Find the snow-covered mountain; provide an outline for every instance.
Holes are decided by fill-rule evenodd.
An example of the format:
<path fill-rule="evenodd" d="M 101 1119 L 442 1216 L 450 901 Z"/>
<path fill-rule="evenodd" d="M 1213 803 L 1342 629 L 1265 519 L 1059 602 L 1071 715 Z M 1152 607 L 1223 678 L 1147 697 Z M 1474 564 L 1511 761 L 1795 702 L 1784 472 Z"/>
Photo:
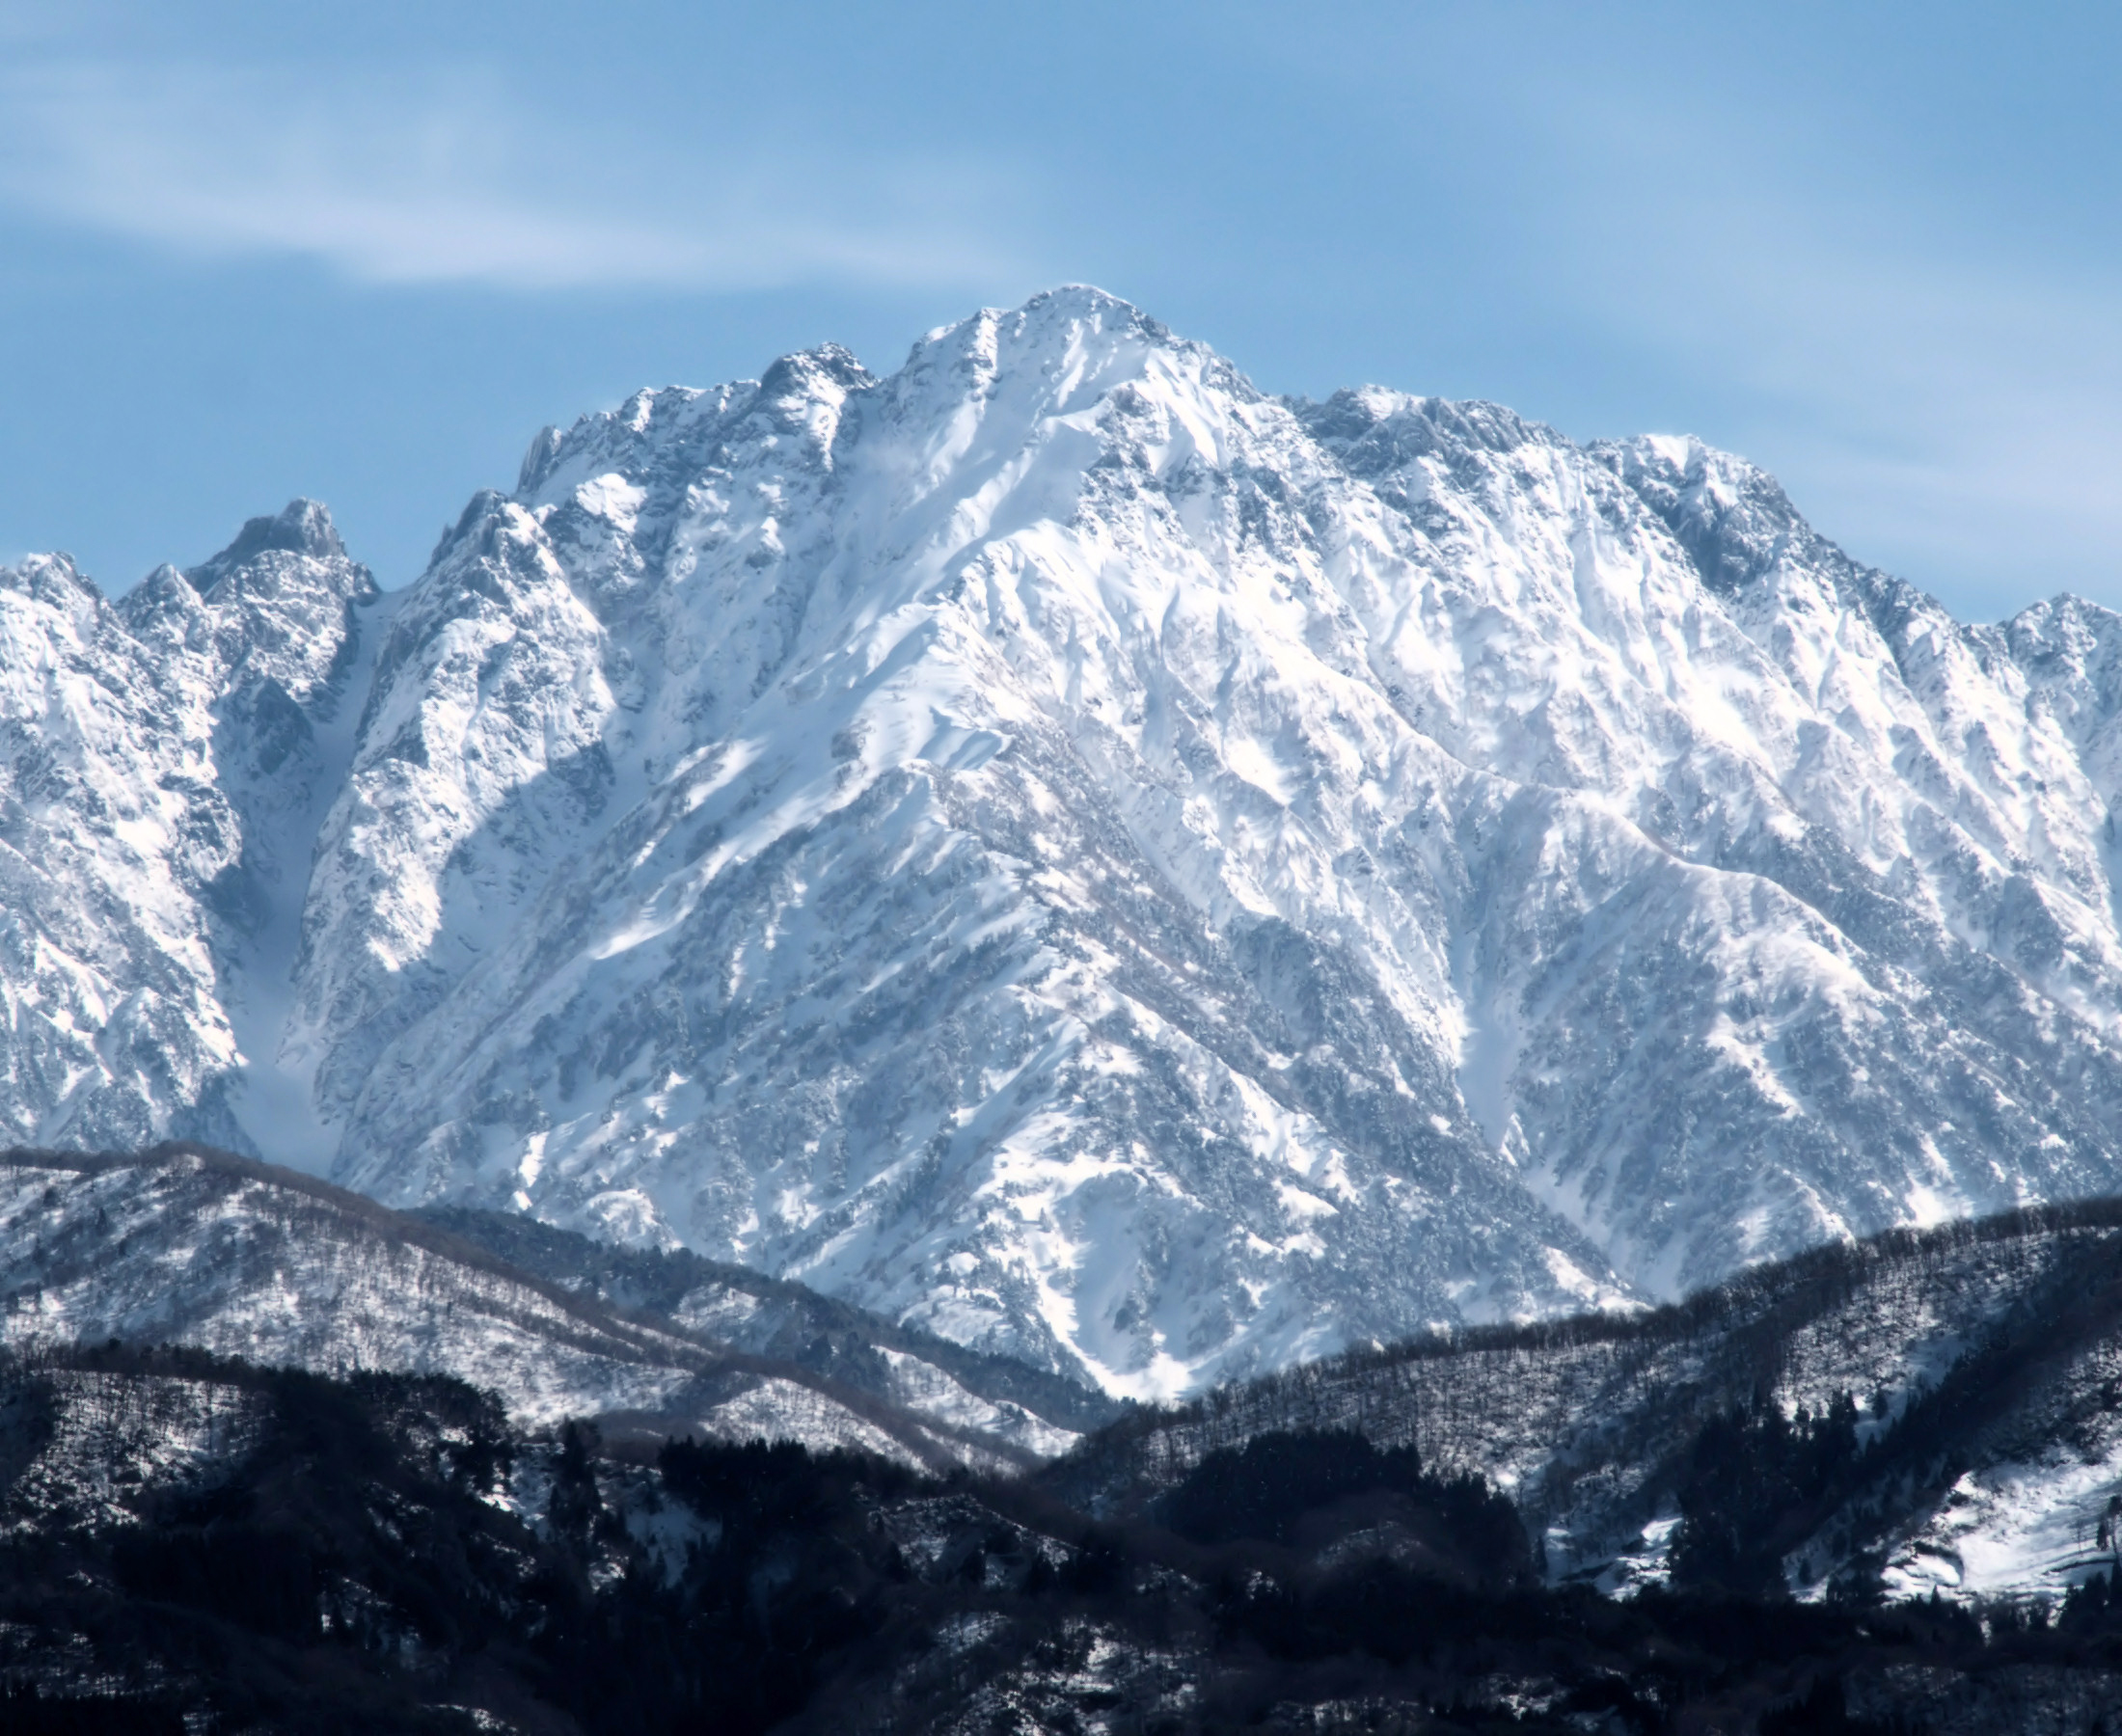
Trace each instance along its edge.
<path fill-rule="evenodd" d="M 1226 361 L 1097 290 L 1067 289 L 930 334 L 884 378 L 833 347 L 782 359 L 758 383 L 649 393 L 534 442 L 514 493 L 475 498 L 418 584 L 380 600 L 312 505 L 251 526 L 222 557 L 108 603 L 58 559 L 0 577 L 11 1132 L 44 1143 L 128 1144 L 173 1129 L 307 1163 L 392 1203 L 511 1206 L 555 1223 L 761 1266 L 951 1338 L 1155 1397 L 1416 1327 L 1669 1296 L 1760 1259 L 1873 1229 L 2122 1187 L 2122 618 L 2068 597 L 1981 629 L 1827 544 L 1757 469 L 1687 440 L 1579 445 L 1497 408 L 1360 390 L 1316 404 L 1265 397 Z"/>
<path fill-rule="evenodd" d="M 133 1147 L 167 1134 L 240 1140 L 227 1104 L 233 1087 L 260 1106 L 273 1095 L 237 1044 L 248 1013 L 271 1004 L 286 963 L 257 954 L 299 910 L 318 805 L 335 792 L 321 749 L 349 685 L 357 615 L 379 596 L 367 572 L 348 559 L 323 508 L 300 502 L 277 519 L 253 520 L 225 554 L 186 576 L 165 566 L 114 605 L 63 556 L 0 570 L 0 988 L 9 1014 L 0 1034 L 0 1136 L 26 1143 Z"/>

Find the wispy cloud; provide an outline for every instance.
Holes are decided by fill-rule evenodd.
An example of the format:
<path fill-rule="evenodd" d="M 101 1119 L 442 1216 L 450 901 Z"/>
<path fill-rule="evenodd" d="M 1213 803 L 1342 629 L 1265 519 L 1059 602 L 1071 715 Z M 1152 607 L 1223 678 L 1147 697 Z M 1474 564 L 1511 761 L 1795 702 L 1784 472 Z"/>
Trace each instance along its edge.
<path fill-rule="evenodd" d="M 818 145 L 672 149 L 650 132 L 533 109 L 498 80 L 471 73 L 319 78 L 314 68 L 236 70 L 182 65 L 127 66 L 37 61 L 1 72 L 0 202 L 44 216 L 193 253 L 307 256 L 376 284 L 476 282 L 528 288 L 602 285 L 748 289 L 805 280 L 959 285 L 1018 273 L 991 216 L 1021 195 L 993 165 L 862 153 Z"/>
<path fill-rule="evenodd" d="M 1721 312 L 1715 322 L 1673 312 L 1665 341 L 1679 336 L 1704 366 L 1721 365 L 1750 389 L 1758 437 L 1807 511 L 1859 553 L 1939 586 L 1964 612 L 1993 614 L 2060 587 L 2088 588 L 2115 601 L 2122 529 L 2122 336 L 2119 287 L 2011 262 L 1971 260 L 1950 250 L 1883 236 L 1868 240 L 1787 221 L 1759 225 L 1748 245 L 1732 232 L 1712 250 L 1722 261 L 1702 287 Z"/>
<path fill-rule="evenodd" d="M 1658 104 L 1619 105 L 1604 96 L 1554 106 L 1607 176 L 1633 189 L 1620 221 L 1596 187 L 1580 186 L 1554 224 L 1575 252 L 1574 316 L 1673 372 L 1724 384 L 1733 426 L 1719 433 L 1778 472 L 1802 509 L 1857 554 L 1935 587 L 1962 613 L 1997 614 L 2058 588 L 2079 588 L 2122 604 L 2122 284 L 2109 268 L 2022 238 L 2016 248 L 1961 216 L 1937 192 L 1874 166 L 1860 138 L 1806 137 L 1814 160 L 1728 121 L 1718 134 L 1700 101 L 1667 94 Z M 1714 154 L 1673 147 L 1715 135 L 1724 148 Z"/>

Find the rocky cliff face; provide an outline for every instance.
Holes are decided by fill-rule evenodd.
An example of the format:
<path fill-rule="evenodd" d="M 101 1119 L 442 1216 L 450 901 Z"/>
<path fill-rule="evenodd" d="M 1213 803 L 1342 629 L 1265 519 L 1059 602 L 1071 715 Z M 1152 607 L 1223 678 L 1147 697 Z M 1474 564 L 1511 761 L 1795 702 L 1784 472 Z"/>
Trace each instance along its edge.
<path fill-rule="evenodd" d="M 830 348 L 782 360 L 756 384 L 651 393 L 534 442 L 515 493 L 476 498 L 411 590 L 379 602 L 313 507 L 257 523 L 217 561 L 108 605 L 58 561 L 6 577 L 11 920 L 7 979 L 22 1135 L 112 1144 L 180 1126 L 304 1159 L 391 1202 L 511 1205 L 555 1222 L 748 1261 L 958 1339 L 1155 1396 L 1422 1325 L 1657 1297 L 1818 1240 L 2122 1183 L 2122 965 L 2114 819 L 2122 774 L 2122 619 L 2070 598 L 1976 629 L 1822 540 L 1757 469 L 1686 440 L 1578 446 L 1495 407 L 1352 391 L 1317 405 L 1265 398 L 1224 360 L 1097 291 L 1064 290 L 929 335 L 888 378 Z"/>

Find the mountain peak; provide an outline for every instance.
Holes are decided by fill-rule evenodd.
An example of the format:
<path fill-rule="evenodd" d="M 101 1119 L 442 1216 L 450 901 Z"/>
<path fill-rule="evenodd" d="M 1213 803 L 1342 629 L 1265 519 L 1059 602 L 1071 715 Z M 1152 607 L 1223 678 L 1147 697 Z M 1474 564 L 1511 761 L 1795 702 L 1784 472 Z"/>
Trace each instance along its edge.
<path fill-rule="evenodd" d="M 248 519 L 231 543 L 200 566 L 190 569 L 187 575 L 203 590 L 229 571 L 269 552 L 285 552 L 319 559 L 345 558 L 346 552 L 325 504 L 306 498 L 295 498 L 278 514 Z"/>
<path fill-rule="evenodd" d="M 915 354 L 928 347 L 947 342 L 956 335 L 1013 328 L 1020 331 L 1090 323 L 1120 330 L 1136 329 L 1171 339 L 1170 330 L 1123 298 L 1089 285 L 1066 285 L 1037 293 L 1014 308 L 986 307 L 964 318 L 932 328 L 914 346 Z"/>
<path fill-rule="evenodd" d="M 796 392 L 810 393 L 823 388 L 842 392 L 858 390 L 873 383 L 875 378 L 852 351 L 836 343 L 830 342 L 778 357 L 760 378 L 759 393 L 763 398 L 780 397 Z"/>
<path fill-rule="evenodd" d="M 1763 577 L 1783 554 L 1800 542 L 1816 549 L 1825 547 L 1773 476 L 1749 461 L 1710 446 L 1694 436 L 1652 435 L 1597 444 L 1592 450 L 1607 456 L 1636 494 L 1658 515 L 1696 562 L 1704 583 L 1714 591 L 1730 594 Z"/>
<path fill-rule="evenodd" d="M 1421 396 L 1375 386 L 1339 390 L 1324 400 L 1291 399 L 1290 406 L 1313 436 L 1353 475 L 1372 481 L 1390 475 L 1420 458 L 1446 452 L 1476 450 L 1504 455 L 1527 446 L 1568 446 L 1566 439 L 1549 426 L 1531 420 L 1505 407 L 1484 401 Z"/>
<path fill-rule="evenodd" d="M 59 552 L 31 554 L 14 566 L 0 566 L 0 589 L 14 590 L 71 613 L 94 609 L 105 600 L 95 582 L 78 568 L 70 555 Z"/>

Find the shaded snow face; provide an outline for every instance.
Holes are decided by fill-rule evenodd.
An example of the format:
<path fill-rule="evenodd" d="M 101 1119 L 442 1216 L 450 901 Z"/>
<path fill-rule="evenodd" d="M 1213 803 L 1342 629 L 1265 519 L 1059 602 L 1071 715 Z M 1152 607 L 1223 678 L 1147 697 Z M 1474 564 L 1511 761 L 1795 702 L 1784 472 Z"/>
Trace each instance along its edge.
<path fill-rule="evenodd" d="M 2112 812 L 2122 766 L 2122 619 L 2068 599 L 1979 631 L 1825 543 L 1759 471 L 1686 440 L 1577 446 L 1498 409 L 1362 390 L 1316 405 L 1265 399 L 1226 362 L 1095 290 L 1066 290 L 933 333 L 883 379 L 833 348 L 783 360 L 758 383 L 648 393 L 534 443 L 515 493 L 476 498 L 418 584 L 355 620 L 322 663 L 347 694 L 298 795 L 201 763 L 200 787 L 274 863 L 310 862 L 297 935 L 281 892 L 267 933 L 172 1018 L 198 1057 L 141 1112 L 148 1126 L 227 1100 L 244 1126 L 335 1152 L 338 1177 L 393 1201 L 463 1200 L 763 1265 L 953 1337 L 1155 1397 L 1417 1326 L 1655 1298 L 1821 1238 L 2116 1185 L 2122 1151 L 2122 963 Z M 261 536 L 224 564 L 316 559 Z M 172 894 L 173 925 L 204 934 L 192 895 Z"/>
<path fill-rule="evenodd" d="M 270 1059 L 278 1038 L 254 1016 L 276 1005 L 306 884 L 315 820 L 336 782 L 327 748 L 356 660 L 362 616 L 379 597 L 367 571 L 348 559 L 322 507 L 299 501 L 277 518 L 254 520 L 227 553 L 186 576 L 165 566 L 114 605 L 61 556 L 0 571 L 0 981 L 8 1015 L 0 1034 L 0 1127 L 11 1141 L 89 1149 L 133 1147 L 173 1132 L 243 1147 L 249 1135 L 230 1104 L 248 1057 Z"/>

